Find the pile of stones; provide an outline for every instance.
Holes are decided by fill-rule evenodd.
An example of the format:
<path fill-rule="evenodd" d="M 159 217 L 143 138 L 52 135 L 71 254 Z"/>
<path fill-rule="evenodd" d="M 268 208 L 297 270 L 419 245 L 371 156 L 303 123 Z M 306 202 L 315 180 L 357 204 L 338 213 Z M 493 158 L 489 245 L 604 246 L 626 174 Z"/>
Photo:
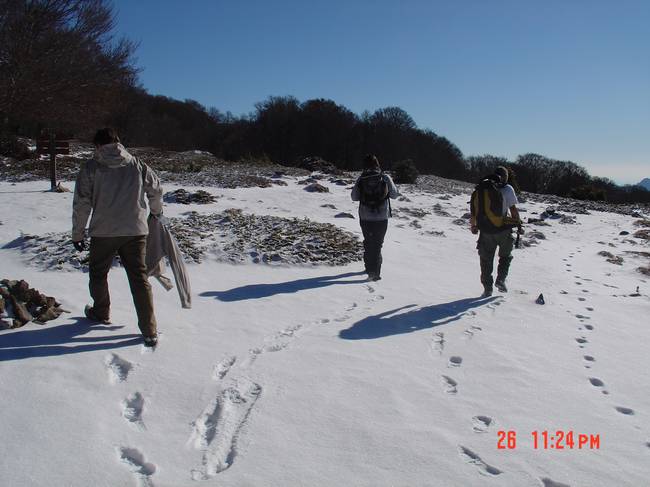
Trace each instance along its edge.
<path fill-rule="evenodd" d="M 63 311 L 55 298 L 42 294 L 38 290 L 30 288 L 29 284 L 23 280 L 13 280 L 3 279 L 0 283 L 0 326 L 4 328 L 16 328 L 21 327 L 31 321 L 41 324 L 54 319 L 58 318 Z"/>

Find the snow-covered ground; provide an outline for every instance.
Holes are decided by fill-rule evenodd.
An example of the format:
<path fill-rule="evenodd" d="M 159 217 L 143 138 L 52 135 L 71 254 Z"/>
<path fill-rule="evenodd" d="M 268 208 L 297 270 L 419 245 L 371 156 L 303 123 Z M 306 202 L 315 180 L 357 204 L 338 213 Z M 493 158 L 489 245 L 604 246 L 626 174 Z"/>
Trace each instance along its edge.
<path fill-rule="evenodd" d="M 383 281 L 367 283 L 360 262 L 345 267 L 230 264 L 210 260 L 189 266 L 194 302 L 192 310 L 181 309 L 177 295 L 152 282 L 161 339 L 156 352 L 146 351 L 139 342 L 134 311 L 124 271 L 111 270 L 112 326 L 92 325 L 82 317 L 88 298 L 87 275 L 77 270 L 45 271 L 13 242 L 21 235 L 69 231 L 72 195 L 47 193 L 48 181 L 9 184 L 0 183 L 0 278 L 23 279 L 45 294 L 56 297 L 70 313 L 46 324 L 0 331 L 0 485 L 5 486 L 450 486 L 650 486 L 649 282 L 636 268 L 649 263 L 623 251 L 650 251 L 646 242 L 618 233 L 636 230 L 631 217 L 607 213 L 577 215 L 577 222 L 530 228 L 545 233 L 538 245 L 516 251 L 509 279 L 510 293 L 482 300 L 475 238 L 466 227 L 452 223 L 467 211 L 468 194 L 444 196 L 403 191 L 410 201 L 394 202 L 397 216 L 408 217 L 406 208 L 427 210 L 422 217 L 392 218 L 384 247 Z M 333 218 L 339 212 L 357 213 L 346 188 L 329 184 L 330 194 L 307 193 L 291 177 L 286 187 L 231 189 L 202 188 L 221 198 L 209 205 L 165 204 L 166 216 L 182 216 L 186 211 L 215 212 L 238 207 L 249 213 L 311 219 L 335 224 L 360 235 L 357 219 Z M 597 253 L 606 250 L 625 258 L 622 266 L 612 264 Z M 527 218 L 545 209 L 535 204 L 521 204 Z M 574 447 L 556 433 L 573 434 Z M 534 303 L 541 292 L 547 304 Z"/>

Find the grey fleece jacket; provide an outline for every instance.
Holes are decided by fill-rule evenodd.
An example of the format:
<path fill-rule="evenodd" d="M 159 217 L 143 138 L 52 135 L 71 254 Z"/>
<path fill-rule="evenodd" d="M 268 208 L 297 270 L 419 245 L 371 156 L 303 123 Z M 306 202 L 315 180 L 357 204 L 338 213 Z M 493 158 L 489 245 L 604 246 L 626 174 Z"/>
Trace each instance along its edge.
<path fill-rule="evenodd" d="M 83 239 L 87 221 L 92 211 L 89 232 L 91 237 L 137 236 L 148 234 L 147 216 L 149 212 L 159 216 L 162 212 L 162 190 L 158 177 L 146 164 L 140 162 L 126 150 L 122 144 L 116 143 L 101 146 L 96 150 L 93 158 L 82 165 L 76 181 L 73 203 L 72 228 L 72 241 L 79 241 Z"/>
<path fill-rule="evenodd" d="M 171 289 L 171 284 L 167 278 L 163 275 L 165 268 L 163 257 L 167 257 L 170 266 L 175 279 L 176 285 L 181 303 L 183 308 L 191 308 L 191 290 L 188 273 L 184 264 L 182 254 L 174 238 L 166 225 L 163 224 L 159 218 L 148 218 L 149 233 L 147 240 L 147 246 L 145 263 L 147 268 L 148 275 L 156 277 L 167 290 Z"/>
<path fill-rule="evenodd" d="M 388 199 L 376 210 L 361 203 L 359 205 L 359 219 L 365 221 L 379 221 L 388 220 L 390 215 Z M 388 186 L 388 197 L 393 200 L 399 196 L 398 190 L 392 179 L 389 175 L 384 173 L 383 177 Z M 368 173 L 363 173 L 356 181 L 351 193 L 351 199 L 354 201 L 360 201 L 361 194 L 360 196 L 359 181 Z"/>

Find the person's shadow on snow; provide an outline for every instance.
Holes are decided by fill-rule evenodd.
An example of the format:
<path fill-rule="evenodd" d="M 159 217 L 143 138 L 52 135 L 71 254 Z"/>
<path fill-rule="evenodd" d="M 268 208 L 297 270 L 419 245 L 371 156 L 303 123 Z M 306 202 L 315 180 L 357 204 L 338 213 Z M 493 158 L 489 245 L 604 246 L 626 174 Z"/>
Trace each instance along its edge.
<path fill-rule="evenodd" d="M 98 324 L 81 317 L 75 317 L 73 323 L 64 324 L 53 326 L 49 324 L 41 325 L 28 324 L 29 329 L 7 330 L 0 333 L 0 362 L 25 359 L 35 357 L 45 357 L 119 348 L 141 344 L 141 336 L 137 334 L 125 334 L 117 335 L 109 334 L 101 336 L 84 336 L 91 332 L 104 331 L 113 331 L 123 328 L 123 326 L 107 325 Z"/>
<path fill-rule="evenodd" d="M 468 298 L 410 310 L 405 312 L 400 312 L 406 309 L 415 308 L 415 304 L 405 306 L 367 317 L 355 323 L 349 328 L 339 332 L 339 337 L 348 340 L 356 340 L 373 339 L 412 332 L 450 323 L 463 317 L 464 313 L 473 308 L 481 306 L 489 303 L 498 298 L 492 297 L 490 298 Z"/>
<path fill-rule="evenodd" d="M 265 284 L 255 284 L 243 286 L 224 291 L 212 291 L 201 293 L 200 296 L 205 297 L 214 297 L 221 301 L 229 302 L 263 298 L 273 296 L 279 294 L 285 294 L 294 293 L 308 289 L 314 289 L 333 285 L 348 284 L 355 284 L 368 282 L 367 279 L 345 280 L 345 278 L 357 276 L 366 274 L 361 270 L 360 272 L 351 272 L 334 275 L 322 276 L 279 283 Z"/>

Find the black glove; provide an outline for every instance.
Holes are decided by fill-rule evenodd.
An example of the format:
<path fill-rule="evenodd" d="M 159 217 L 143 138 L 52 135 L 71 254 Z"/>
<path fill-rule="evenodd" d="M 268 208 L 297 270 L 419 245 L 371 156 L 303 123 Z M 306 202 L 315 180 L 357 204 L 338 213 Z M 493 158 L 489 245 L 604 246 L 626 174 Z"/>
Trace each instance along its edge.
<path fill-rule="evenodd" d="M 83 240 L 79 241 L 73 241 L 72 243 L 76 250 L 80 252 L 86 250 L 86 242 Z"/>

